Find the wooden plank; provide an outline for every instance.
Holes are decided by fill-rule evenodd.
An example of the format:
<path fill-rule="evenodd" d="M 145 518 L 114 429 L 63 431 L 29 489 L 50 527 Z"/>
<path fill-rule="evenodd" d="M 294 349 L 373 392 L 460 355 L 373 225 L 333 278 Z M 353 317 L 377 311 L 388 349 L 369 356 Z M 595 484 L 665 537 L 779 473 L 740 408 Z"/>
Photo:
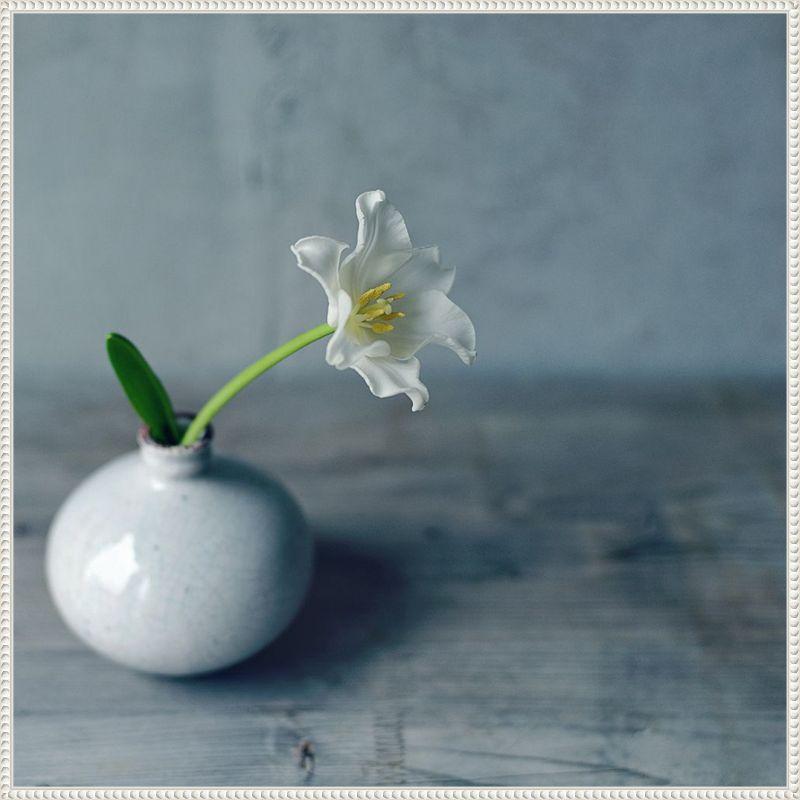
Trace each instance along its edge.
<path fill-rule="evenodd" d="M 273 646 L 241 666 L 201 680 L 166 680 L 134 674 L 91 654 L 65 630 L 45 594 L 42 563 L 46 526 L 65 493 L 93 468 L 130 445 L 130 424 L 118 397 L 95 399 L 89 389 L 69 389 L 77 413 L 68 429 L 56 424 L 63 402 L 33 386 L 18 388 L 16 429 L 15 660 L 15 783 L 23 785 L 781 785 L 785 771 L 783 422 L 782 387 L 775 384 L 695 385 L 474 382 L 466 392 L 444 383 L 439 407 L 411 417 L 403 402 L 375 402 L 353 383 L 300 393 L 290 382 L 244 396 L 219 433 L 219 445 L 279 474 L 303 502 L 318 538 L 318 570 L 310 597 L 296 622 Z M 306 739 L 314 749 L 313 771 L 298 766 L 297 746 Z M 296 421 L 297 397 L 304 403 L 301 426 Z"/>

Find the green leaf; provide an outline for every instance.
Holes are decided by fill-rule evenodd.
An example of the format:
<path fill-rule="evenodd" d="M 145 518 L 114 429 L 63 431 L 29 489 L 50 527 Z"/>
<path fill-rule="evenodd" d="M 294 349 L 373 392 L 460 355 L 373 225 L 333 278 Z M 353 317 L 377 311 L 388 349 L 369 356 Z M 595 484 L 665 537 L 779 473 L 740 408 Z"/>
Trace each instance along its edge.
<path fill-rule="evenodd" d="M 106 346 L 109 359 L 127 397 L 136 412 L 149 429 L 151 437 L 160 444 L 169 445 L 178 444 L 180 436 L 172 403 L 161 382 L 143 356 L 133 343 L 118 333 L 109 333 L 106 338 Z"/>

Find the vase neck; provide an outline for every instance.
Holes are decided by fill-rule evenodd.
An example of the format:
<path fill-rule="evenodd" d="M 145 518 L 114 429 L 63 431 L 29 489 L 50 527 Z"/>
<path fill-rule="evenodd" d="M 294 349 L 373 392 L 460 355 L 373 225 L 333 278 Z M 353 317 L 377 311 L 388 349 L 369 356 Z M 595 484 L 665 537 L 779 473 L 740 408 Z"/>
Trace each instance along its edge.
<path fill-rule="evenodd" d="M 146 425 L 138 430 L 137 439 L 141 456 L 149 471 L 156 477 L 163 480 L 174 480 L 188 478 L 202 473 L 206 468 L 211 457 L 211 441 L 213 437 L 213 430 L 210 425 L 199 440 L 189 446 L 176 445 L 172 446 L 160 445 L 153 440 Z M 178 415 L 186 417 L 190 415 Z"/>

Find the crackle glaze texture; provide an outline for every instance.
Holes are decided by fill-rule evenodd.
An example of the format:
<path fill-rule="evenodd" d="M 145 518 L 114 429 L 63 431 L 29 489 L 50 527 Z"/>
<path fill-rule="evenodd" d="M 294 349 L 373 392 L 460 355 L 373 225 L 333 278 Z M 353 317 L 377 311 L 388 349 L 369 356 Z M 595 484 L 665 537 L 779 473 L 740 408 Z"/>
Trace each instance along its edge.
<path fill-rule="evenodd" d="M 159 447 L 140 434 L 140 449 L 117 458 L 93 473 L 72 493 L 56 515 L 49 534 L 46 556 L 47 579 L 53 600 L 67 624 L 86 644 L 113 660 L 138 670 L 176 676 L 214 671 L 236 663 L 263 648 L 287 626 L 301 604 L 310 579 L 313 546 L 298 506 L 282 486 L 244 463 L 212 455 L 208 439 L 192 449 Z"/>

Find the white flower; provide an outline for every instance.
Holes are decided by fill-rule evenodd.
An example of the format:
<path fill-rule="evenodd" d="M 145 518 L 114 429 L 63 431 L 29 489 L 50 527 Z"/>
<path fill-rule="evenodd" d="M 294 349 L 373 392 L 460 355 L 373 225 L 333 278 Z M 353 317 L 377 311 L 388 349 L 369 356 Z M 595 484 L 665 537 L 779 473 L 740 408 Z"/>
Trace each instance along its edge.
<path fill-rule="evenodd" d="M 420 364 L 414 354 L 430 342 L 450 348 L 467 364 L 474 362 L 476 342 L 474 326 L 468 316 L 447 297 L 455 276 L 455 268 L 441 266 L 438 247 L 414 249 L 402 217 L 381 191 L 362 193 L 356 200 L 358 235 L 355 250 L 343 258 L 348 245 L 324 236 L 305 237 L 292 246 L 299 267 L 319 281 L 326 293 L 328 301 L 327 323 L 336 329 L 328 343 L 326 361 L 338 369 L 352 368 L 361 375 L 374 395 L 383 398 L 404 393 L 412 400 L 412 411 L 423 409 L 429 398 L 428 390 L 419 378 Z"/>

